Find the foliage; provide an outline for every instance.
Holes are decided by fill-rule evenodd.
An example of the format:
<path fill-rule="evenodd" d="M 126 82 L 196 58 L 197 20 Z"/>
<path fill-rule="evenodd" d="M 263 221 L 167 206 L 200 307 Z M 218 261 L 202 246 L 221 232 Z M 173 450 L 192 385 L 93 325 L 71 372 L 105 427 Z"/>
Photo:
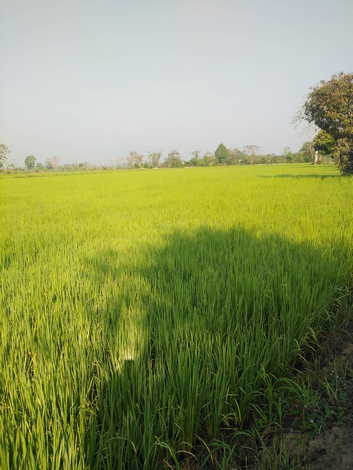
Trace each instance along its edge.
<path fill-rule="evenodd" d="M 308 142 L 304 142 L 304 143 L 300 149 L 300 152 L 303 156 L 303 161 L 306 162 L 314 162 L 315 155 L 315 151 L 314 144 L 312 141 L 306 141 Z"/>
<path fill-rule="evenodd" d="M 36 165 L 36 157 L 34 155 L 30 155 L 25 158 L 25 165 L 28 170 L 34 169 Z"/>
<path fill-rule="evenodd" d="M 229 156 L 229 151 L 225 146 L 225 145 L 221 143 L 217 148 L 215 152 L 215 157 L 218 164 L 226 164 Z"/>
<path fill-rule="evenodd" d="M 227 162 L 228 165 L 231 165 L 240 164 L 246 161 L 247 157 L 242 151 L 236 148 L 229 150 L 229 154 Z"/>
<path fill-rule="evenodd" d="M 131 168 L 141 168 L 143 165 L 143 155 L 142 155 L 137 152 L 133 151 L 134 152 L 130 152 L 128 158 L 128 166 Z"/>
<path fill-rule="evenodd" d="M 293 161 L 295 157 L 294 158 L 294 154 L 291 151 L 290 146 L 289 148 L 288 146 L 283 149 L 283 155 L 285 159 L 286 162 L 289 163 Z"/>
<path fill-rule="evenodd" d="M 148 155 L 148 157 L 149 163 L 151 168 L 158 168 L 160 165 L 161 155 L 162 154 L 157 152 L 153 152 Z"/>
<path fill-rule="evenodd" d="M 313 141 L 313 145 L 314 149 L 325 155 L 332 156 L 334 155 L 336 148 L 336 143 L 334 138 L 329 134 L 325 131 L 321 130 L 315 136 Z"/>
<path fill-rule="evenodd" d="M 201 160 L 200 155 L 200 151 L 193 151 L 192 154 L 192 159 L 190 160 L 190 164 L 193 166 L 200 166 Z"/>
<path fill-rule="evenodd" d="M 220 163 L 212 152 L 207 152 L 202 155 L 200 151 L 194 151 L 189 161 L 183 158 L 179 152 L 175 150 L 169 153 L 167 157 L 163 162 L 161 152 L 152 152 L 145 156 L 137 152 L 130 152 L 126 163 L 117 160 L 115 164 L 111 165 L 96 165 L 86 162 L 71 163 L 59 164 L 59 159 L 55 157 L 48 158 L 44 164 L 37 162 L 31 169 L 37 171 L 54 170 L 64 172 L 87 170 L 109 170 L 121 168 L 144 168 L 146 169 L 168 167 L 173 168 L 180 168 L 184 166 L 204 167 L 218 165 L 241 165 L 256 164 L 289 163 L 299 163 L 311 161 L 304 150 L 306 145 L 310 144 L 314 152 L 313 143 L 306 143 L 299 152 L 294 152 L 290 151 L 289 147 L 283 151 L 282 155 L 270 154 L 253 154 L 249 155 L 237 148 L 227 148 L 227 156 L 226 160 L 222 156 L 221 161 L 224 163 Z M 17 172 L 22 171 L 22 169 L 7 165 L 7 169 Z"/>
<path fill-rule="evenodd" d="M 12 196 L 0 198 L 0 263 L 1 275 L 0 304 L 0 469 L 139 469 L 186 468 L 185 455 L 193 459 L 200 439 L 207 445 L 226 432 L 232 437 L 245 430 L 249 418 L 255 409 L 271 415 L 279 404 L 273 399 L 273 385 L 290 372 L 288 367 L 310 335 L 326 322 L 328 309 L 353 271 L 352 179 L 341 178 L 332 167 L 278 165 L 205 168 L 191 170 L 136 172 L 122 171 L 64 175 L 57 173 L 36 178 L 0 176 L 1 194 Z M 260 397 L 267 396 L 271 409 L 256 406 Z M 238 438 L 233 437 L 235 453 L 239 450 Z"/>
<path fill-rule="evenodd" d="M 208 152 L 206 152 L 203 157 L 201 162 L 199 162 L 199 165 L 202 166 L 213 166 L 216 164 L 216 160 L 214 155 L 212 153 Z"/>
<path fill-rule="evenodd" d="M 321 81 L 319 85 L 313 88 L 309 94 L 304 106 L 304 116 L 309 122 L 313 123 L 332 137 L 335 143 L 335 151 L 338 156 L 338 164 L 343 174 L 353 174 L 353 74 L 346 74 L 342 73 L 333 77 L 328 81 Z"/>
<path fill-rule="evenodd" d="M 0 167 L 1 169 L 4 165 L 4 164 L 8 159 L 10 151 L 9 152 L 9 147 L 4 144 L 0 144 Z"/>
<path fill-rule="evenodd" d="M 249 144 L 244 146 L 244 153 L 250 156 L 253 156 L 257 154 L 259 150 L 259 147 L 257 145 L 251 144 Z"/>
<path fill-rule="evenodd" d="M 53 170 L 53 169 L 57 169 L 59 165 L 59 161 L 57 157 L 56 156 L 52 156 L 54 157 L 47 158 L 45 164 L 46 169 Z"/>
<path fill-rule="evenodd" d="M 174 150 L 171 152 L 169 152 L 167 157 L 163 165 L 169 168 L 176 168 L 181 167 L 184 165 L 183 164 L 180 153 L 178 151 Z"/>

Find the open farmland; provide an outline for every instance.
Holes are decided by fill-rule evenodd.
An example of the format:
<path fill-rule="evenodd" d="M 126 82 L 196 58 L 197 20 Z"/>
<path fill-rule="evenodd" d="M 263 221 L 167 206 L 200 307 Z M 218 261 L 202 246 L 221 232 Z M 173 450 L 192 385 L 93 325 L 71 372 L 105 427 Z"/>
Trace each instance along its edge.
<path fill-rule="evenodd" d="M 353 179 L 341 177 L 333 166 L 287 165 L 258 166 L 119 171 L 61 175 L 36 174 L 31 177 L 5 175 L 0 178 L 1 243 L 0 332 L 0 467 L 15 469 L 151 469 L 174 468 L 201 439 L 209 443 L 223 431 L 245 429 L 250 411 L 276 378 L 288 376 L 288 367 L 313 332 L 319 332 L 330 318 L 330 308 L 348 283 L 353 271 Z"/>

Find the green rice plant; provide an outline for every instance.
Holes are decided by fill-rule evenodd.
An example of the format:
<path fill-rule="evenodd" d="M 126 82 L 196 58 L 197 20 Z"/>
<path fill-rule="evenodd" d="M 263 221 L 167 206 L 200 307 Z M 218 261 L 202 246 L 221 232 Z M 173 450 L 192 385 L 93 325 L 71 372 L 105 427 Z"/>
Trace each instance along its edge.
<path fill-rule="evenodd" d="M 221 430 L 245 431 L 251 411 L 260 404 L 259 397 L 266 396 L 270 408 L 261 411 L 271 419 L 282 410 L 270 400 L 278 384 L 290 374 L 288 369 L 304 344 L 331 319 L 330 308 L 350 280 L 353 266 L 353 179 L 340 177 L 332 166 L 312 167 L 308 165 L 258 166 L 245 167 L 103 172 L 29 178 L 7 175 L 0 178 L 1 255 L 0 316 L 0 468 L 33 469 L 137 469 L 183 468 L 183 461 L 196 459 L 194 449 L 202 442 L 216 442 Z M 231 460 L 234 449 L 225 452 L 223 463 Z"/>

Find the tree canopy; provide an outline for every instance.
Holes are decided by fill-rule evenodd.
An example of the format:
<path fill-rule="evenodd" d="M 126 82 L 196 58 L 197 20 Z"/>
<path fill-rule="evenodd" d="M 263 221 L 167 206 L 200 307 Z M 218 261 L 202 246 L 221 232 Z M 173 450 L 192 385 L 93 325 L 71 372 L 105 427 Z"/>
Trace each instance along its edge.
<path fill-rule="evenodd" d="M 229 155 L 229 151 L 225 146 L 225 145 L 221 143 L 217 148 L 215 152 L 215 155 L 217 163 L 224 164 L 227 162 Z"/>
<path fill-rule="evenodd" d="M 303 161 L 308 162 L 314 162 L 315 152 L 315 150 L 313 142 L 309 141 L 305 141 L 300 149 L 301 154 L 302 152 L 303 157 Z"/>
<path fill-rule="evenodd" d="M 341 73 L 332 77 L 329 81 L 321 81 L 319 85 L 313 88 L 309 94 L 304 105 L 304 117 L 308 122 L 313 123 L 326 134 L 318 134 L 317 141 L 317 146 L 327 150 L 327 143 L 331 140 L 329 147 L 337 158 L 338 164 L 343 174 L 353 174 L 353 74 L 349 74 Z M 326 144 L 321 146 L 326 139 Z"/>
<path fill-rule="evenodd" d="M 183 164 L 180 153 L 176 150 L 172 150 L 174 151 L 169 152 L 167 157 L 165 161 L 165 166 L 171 168 L 176 168 L 181 167 L 184 165 Z"/>
<path fill-rule="evenodd" d="M 330 134 L 323 130 L 320 130 L 316 135 L 313 140 L 313 148 L 322 154 L 326 155 L 333 156 L 335 152 L 335 140 Z"/>
<path fill-rule="evenodd" d="M 35 168 L 36 162 L 36 157 L 33 155 L 28 155 L 25 159 L 25 165 L 28 170 L 33 169 Z"/>

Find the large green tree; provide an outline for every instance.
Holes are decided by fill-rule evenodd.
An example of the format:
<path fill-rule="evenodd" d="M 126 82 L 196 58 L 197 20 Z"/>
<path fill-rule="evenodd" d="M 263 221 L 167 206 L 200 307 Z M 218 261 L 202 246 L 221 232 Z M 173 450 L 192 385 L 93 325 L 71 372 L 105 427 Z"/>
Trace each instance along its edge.
<path fill-rule="evenodd" d="M 308 122 L 313 123 L 320 129 L 328 134 L 332 139 L 332 148 L 340 169 L 343 174 L 353 174 L 353 74 L 348 74 L 342 73 L 333 77 L 328 81 L 321 81 L 319 85 L 313 88 L 309 94 L 304 105 L 304 117 Z"/>

